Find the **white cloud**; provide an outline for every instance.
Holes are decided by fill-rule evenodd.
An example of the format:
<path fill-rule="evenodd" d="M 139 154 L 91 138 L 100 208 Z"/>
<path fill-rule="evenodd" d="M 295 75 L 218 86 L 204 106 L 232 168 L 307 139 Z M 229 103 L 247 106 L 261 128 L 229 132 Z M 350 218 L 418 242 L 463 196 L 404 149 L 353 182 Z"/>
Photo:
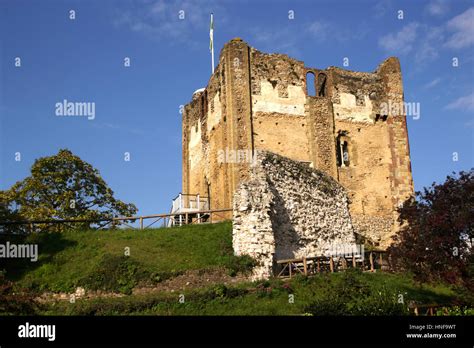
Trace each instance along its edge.
<path fill-rule="evenodd" d="M 445 44 L 447 47 L 457 49 L 469 47 L 474 44 L 474 7 L 472 7 L 467 10 L 461 14 L 451 19 L 447 24 L 447 29 L 452 32 L 453 32 Z"/>
<path fill-rule="evenodd" d="M 225 21 L 225 14 L 221 7 L 213 0 L 196 2 L 188 0 L 181 1 L 175 0 L 154 0 L 152 1 L 144 1 L 138 6 L 128 6 L 118 9 L 116 19 L 114 23 L 117 26 L 124 26 L 137 33 L 141 33 L 155 40 L 166 40 L 172 42 L 189 42 L 193 32 L 197 30 L 202 31 L 205 37 L 209 24 L 209 14 L 214 11 L 219 13 L 218 21 L 221 23 Z M 184 19 L 179 18 L 180 13 L 184 15 Z"/>
<path fill-rule="evenodd" d="M 453 110 L 454 109 L 466 111 L 474 111 L 474 92 L 471 93 L 471 94 L 461 97 L 455 100 L 446 106 L 446 110 L 447 109 Z"/>
<path fill-rule="evenodd" d="M 315 39 L 322 42 L 326 39 L 330 30 L 330 28 L 329 24 L 321 21 L 315 21 L 310 24 L 309 24 L 307 28 L 307 32 Z"/>
<path fill-rule="evenodd" d="M 436 16 L 440 16 L 447 13 L 449 10 L 449 5 L 447 1 L 445 0 L 434 0 L 427 5 L 426 9 L 429 14 Z"/>
<path fill-rule="evenodd" d="M 416 53 L 415 54 L 415 61 L 419 64 L 423 64 L 434 60 L 438 57 L 439 53 L 439 47 L 440 43 L 444 41 L 444 32 L 443 28 L 439 27 L 431 27 L 423 26 L 422 37 L 418 40 L 418 44 L 414 45 Z"/>
<path fill-rule="evenodd" d="M 377 2 L 373 9 L 374 13 L 374 17 L 378 19 L 384 17 L 387 13 L 389 11 L 393 8 L 393 5 L 391 0 L 382 0 Z"/>
<path fill-rule="evenodd" d="M 405 26 L 399 31 L 395 33 L 390 33 L 384 36 L 379 39 L 379 46 L 385 50 L 397 54 L 405 54 L 411 51 L 414 43 L 417 37 L 417 33 L 419 24 L 415 22 L 409 24 Z"/>
<path fill-rule="evenodd" d="M 432 88 L 439 84 L 440 81 L 441 83 L 441 78 L 437 77 L 439 78 L 436 78 L 431 81 L 423 86 L 426 89 Z"/>

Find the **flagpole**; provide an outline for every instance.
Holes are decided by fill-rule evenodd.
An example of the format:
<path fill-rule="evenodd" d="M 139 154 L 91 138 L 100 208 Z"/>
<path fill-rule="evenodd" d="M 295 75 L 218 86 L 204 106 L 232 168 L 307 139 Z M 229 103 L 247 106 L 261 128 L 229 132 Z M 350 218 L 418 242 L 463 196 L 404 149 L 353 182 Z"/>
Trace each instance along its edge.
<path fill-rule="evenodd" d="M 214 47 L 212 47 L 212 73 L 214 73 Z"/>
<path fill-rule="evenodd" d="M 213 13 L 211 13 L 211 22 L 210 33 L 211 51 L 212 70 L 212 73 L 214 73 L 214 52 L 213 35 Z"/>

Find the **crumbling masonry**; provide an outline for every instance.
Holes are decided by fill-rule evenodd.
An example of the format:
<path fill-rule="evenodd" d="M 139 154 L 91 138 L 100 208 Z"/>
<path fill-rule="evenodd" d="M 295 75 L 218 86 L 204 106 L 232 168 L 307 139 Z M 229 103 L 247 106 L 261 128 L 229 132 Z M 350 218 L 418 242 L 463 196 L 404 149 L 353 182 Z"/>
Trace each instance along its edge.
<path fill-rule="evenodd" d="M 234 196 L 233 233 L 233 248 L 237 255 L 247 254 L 257 260 L 259 265 L 253 269 L 253 279 L 267 278 L 278 271 L 277 260 L 291 259 L 312 256 L 334 256 L 337 248 L 343 246 L 355 246 L 355 237 L 350 215 L 346 190 L 335 180 L 323 172 L 310 168 L 306 164 L 264 151 L 257 153 L 250 169 L 250 179 L 240 184 Z"/>
<path fill-rule="evenodd" d="M 247 154 L 264 150 L 278 154 L 324 172 L 345 188 L 348 193 L 351 220 L 356 232 L 376 245 L 386 247 L 396 230 L 396 207 L 413 194 L 413 188 L 406 121 L 403 108 L 387 109 L 386 105 L 403 105 L 403 88 L 400 66 L 397 58 L 388 58 L 372 73 L 350 71 L 332 67 L 323 70 L 304 66 L 304 62 L 295 60 L 286 55 L 261 53 L 238 38 L 227 43 L 221 52 L 218 65 L 206 88 L 195 92 L 192 101 L 186 105 L 183 114 L 183 193 L 209 195 L 211 209 L 229 208 L 233 206 L 234 194 L 241 183 L 249 181 L 251 169 Z M 308 93 L 310 83 L 314 83 L 315 95 Z"/>

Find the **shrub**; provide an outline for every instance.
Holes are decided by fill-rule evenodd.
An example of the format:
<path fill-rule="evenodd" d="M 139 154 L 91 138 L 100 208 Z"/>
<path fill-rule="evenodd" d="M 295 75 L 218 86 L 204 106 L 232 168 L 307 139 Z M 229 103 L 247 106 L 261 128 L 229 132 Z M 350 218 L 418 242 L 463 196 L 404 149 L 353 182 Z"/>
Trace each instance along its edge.
<path fill-rule="evenodd" d="M 95 270 L 91 274 L 79 281 L 80 285 L 91 290 L 101 290 L 117 292 L 128 294 L 132 293 L 132 289 L 142 280 L 150 279 L 151 275 L 147 272 L 142 270 L 139 263 L 125 256 L 121 256 L 105 255 Z"/>
<path fill-rule="evenodd" d="M 441 280 L 454 284 L 466 283 L 466 286 L 472 285 L 472 274 L 469 270 L 472 265 L 472 249 L 469 245 L 469 241 L 474 237 L 474 220 L 472 216 L 474 209 L 474 168 L 467 172 L 461 171 L 458 175 L 448 176 L 445 182 L 441 184 L 434 184 L 420 192 L 416 192 L 416 198 L 408 199 L 399 210 L 401 230 L 394 238 L 394 242 L 388 250 L 392 260 L 392 267 L 399 270 L 412 272 L 417 279 L 424 282 Z"/>
<path fill-rule="evenodd" d="M 0 315 L 34 315 L 37 311 L 39 307 L 35 300 L 33 295 L 25 290 L 18 290 L 14 291 L 13 287 L 13 283 L 5 279 L 5 272 L 0 270 Z"/>
<path fill-rule="evenodd" d="M 327 281 L 322 283 L 322 295 L 305 308 L 305 312 L 310 314 L 319 316 L 330 315 L 338 316 L 343 315 L 404 315 L 408 314 L 408 309 L 404 304 L 398 303 L 395 294 L 391 294 L 385 289 L 374 289 L 360 279 L 359 275 L 360 271 L 354 270 L 349 270 L 344 273 L 340 279 L 333 281 L 328 277 Z"/>
<path fill-rule="evenodd" d="M 437 317 L 438 316 L 446 316 L 444 315 L 453 316 L 459 316 L 474 315 L 474 308 L 463 307 L 457 306 L 453 306 L 455 307 L 448 307 L 438 308 L 436 312 Z"/>
<path fill-rule="evenodd" d="M 173 271 L 155 272 L 150 274 L 149 280 L 153 283 L 159 283 L 168 279 L 170 279 L 178 276 L 184 274 L 184 271 L 177 271 L 171 270 Z"/>
<path fill-rule="evenodd" d="M 251 257 L 247 255 L 240 256 L 233 256 L 229 257 L 224 266 L 229 270 L 229 276 L 235 276 L 239 273 L 246 274 L 250 273 L 257 264 L 256 260 Z"/>

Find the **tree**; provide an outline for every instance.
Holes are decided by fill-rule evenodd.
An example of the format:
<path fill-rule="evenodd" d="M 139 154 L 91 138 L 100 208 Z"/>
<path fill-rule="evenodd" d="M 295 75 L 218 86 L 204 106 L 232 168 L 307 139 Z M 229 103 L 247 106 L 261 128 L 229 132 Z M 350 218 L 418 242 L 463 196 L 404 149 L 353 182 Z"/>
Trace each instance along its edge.
<path fill-rule="evenodd" d="M 16 216 L 28 220 L 75 219 L 83 219 L 94 220 L 119 216 L 130 216 L 137 212 L 136 206 L 132 204 L 127 204 L 113 197 L 113 192 L 101 177 L 98 171 L 67 149 L 61 149 L 56 155 L 37 159 L 31 169 L 31 175 L 23 180 L 16 183 L 8 190 L 0 192 L 0 202 L 10 215 Z M 89 227 L 91 223 L 84 223 L 79 227 Z M 102 226 L 108 222 L 102 222 L 95 225 Z"/>
<path fill-rule="evenodd" d="M 402 227 L 388 251 L 390 255 L 394 266 L 399 269 L 411 271 L 417 279 L 422 281 L 443 280 L 452 283 L 472 283 L 470 268 L 472 261 L 472 239 L 474 235 L 474 170 L 472 169 L 468 172 L 461 171 L 458 175 L 448 176 L 444 184 L 434 184 L 420 192 L 416 192 L 416 197 L 406 201 L 400 210 L 399 221 Z"/>

